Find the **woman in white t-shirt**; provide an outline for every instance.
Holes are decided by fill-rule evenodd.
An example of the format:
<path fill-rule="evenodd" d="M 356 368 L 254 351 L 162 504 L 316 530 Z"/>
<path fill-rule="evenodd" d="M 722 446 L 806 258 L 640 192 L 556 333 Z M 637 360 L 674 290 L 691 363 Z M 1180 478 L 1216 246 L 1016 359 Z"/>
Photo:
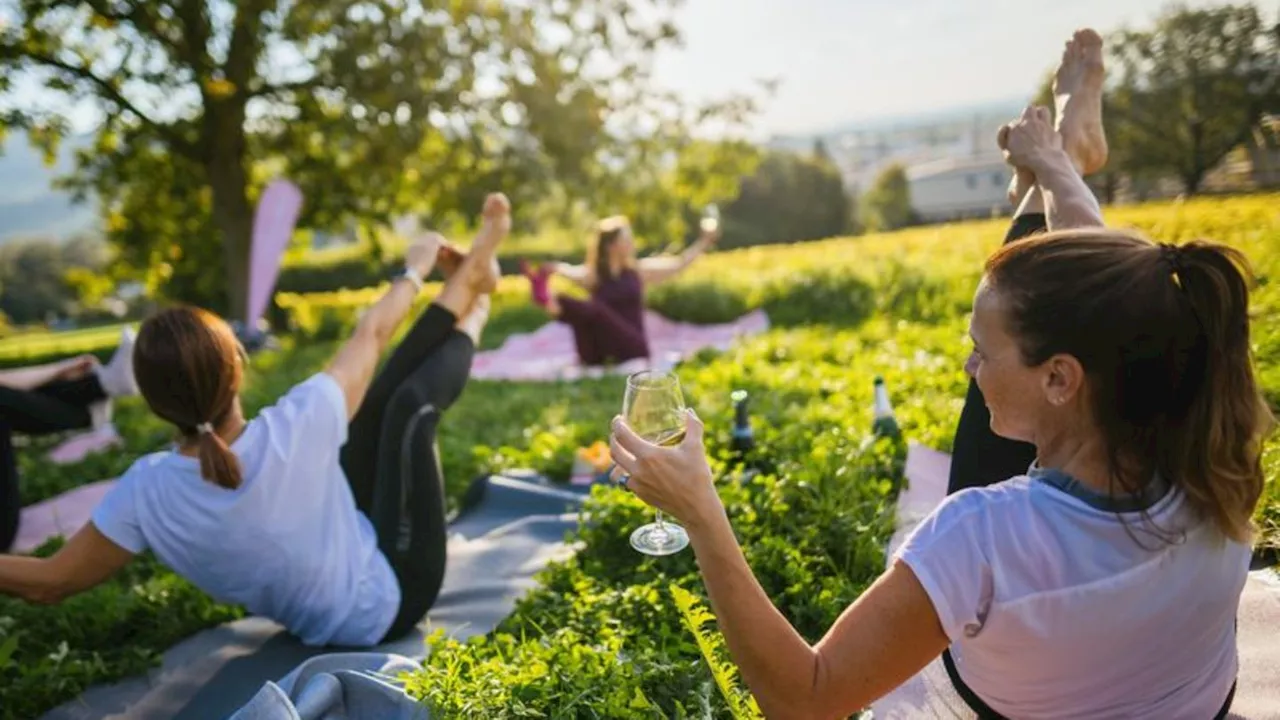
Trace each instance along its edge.
<path fill-rule="evenodd" d="M 438 594 L 444 576 L 446 536 L 442 478 L 435 448 L 435 426 L 465 386 L 478 336 L 488 316 L 488 295 L 497 283 L 496 247 L 510 229 L 509 205 L 503 195 L 486 199 L 480 233 L 465 257 L 432 233 L 406 251 L 406 271 L 367 312 L 326 370 L 301 383 L 250 421 L 243 417 L 239 397 L 243 368 L 242 352 L 229 325 L 209 313 L 191 308 L 167 309 L 144 322 L 135 344 L 134 367 L 141 393 L 153 411 L 180 431 L 177 448 L 138 459 L 103 500 L 89 523 L 49 559 L 0 555 L 0 592 L 39 602 L 55 602 L 101 583 L 145 549 L 213 597 L 278 621 L 308 645 L 370 646 L 406 633 L 425 615 Z M 438 263 L 446 279 L 445 288 L 416 322 L 374 378 L 381 354 L 412 307 L 425 278 Z"/>
<path fill-rule="evenodd" d="M 1261 446 L 1274 421 L 1256 386 L 1250 357 L 1247 264 L 1239 252 L 1207 241 L 1165 246 L 1103 227 L 1096 202 L 1068 158 L 1044 108 L 1030 108 L 1001 134 L 1010 161 L 1035 176 L 1051 227 L 1089 225 L 1007 244 L 988 260 L 970 324 L 975 349 L 967 368 L 982 390 L 998 435 L 1035 444 L 1037 461 L 1026 474 L 989 487 L 965 489 L 947 498 L 911 535 L 884 574 L 844 612 L 820 643 L 810 647 L 771 603 L 746 563 L 715 489 L 702 447 L 702 425 L 691 413 L 683 445 L 664 449 L 636 437 L 620 417 L 614 420 L 613 458 L 628 475 L 623 482 L 642 499 L 676 516 L 687 529 L 722 633 L 746 683 L 768 717 L 844 718 L 888 693 L 944 654 L 956 689 L 980 717 L 1205 719 L 1227 715 L 1237 670 L 1234 619 L 1250 561 L 1251 517 L 1262 489 Z"/>

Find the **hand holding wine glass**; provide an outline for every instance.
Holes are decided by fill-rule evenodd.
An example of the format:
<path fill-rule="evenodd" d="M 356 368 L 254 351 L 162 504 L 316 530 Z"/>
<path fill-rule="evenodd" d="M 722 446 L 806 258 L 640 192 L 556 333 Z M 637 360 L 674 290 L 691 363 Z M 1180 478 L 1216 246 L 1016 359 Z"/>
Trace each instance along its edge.
<path fill-rule="evenodd" d="M 694 414 L 684 408 L 675 377 L 668 373 L 641 373 L 629 380 L 623 416 L 614 419 L 610 448 L 614 462 L 628 475 L 627 487 L 658 510 L 656 522 L 639 528 L 632 536 L 632 544 L 638 551 L 659 555 L 675 553 L 688 545 L 688 536 L 681 526 L 663 520 L 662 511 L 668 512 L 685 524 L 698 524 L 717 510 L 724 512 L 714 488 L 702 441 L 703 425 Z"/>

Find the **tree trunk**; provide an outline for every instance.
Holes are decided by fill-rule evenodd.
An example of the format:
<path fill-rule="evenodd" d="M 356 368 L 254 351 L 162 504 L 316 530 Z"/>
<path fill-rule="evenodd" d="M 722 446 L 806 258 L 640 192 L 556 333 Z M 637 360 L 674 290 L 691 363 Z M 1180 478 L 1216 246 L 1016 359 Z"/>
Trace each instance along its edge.
<path fill-rule="evenodd" d="M 244 321 L 247 312 L 250 250 L 253 221 L 253 210 L 248 198 L 248 177 L 245 165 L 246 141 L 244 129 L 244 107 L 222 107 L 206 114 L 206 137 L 209 142 L 209 153 L 206 165 L 212 192 L 213 219 L 222 237 L 227 286 L 227 318 Z"/>

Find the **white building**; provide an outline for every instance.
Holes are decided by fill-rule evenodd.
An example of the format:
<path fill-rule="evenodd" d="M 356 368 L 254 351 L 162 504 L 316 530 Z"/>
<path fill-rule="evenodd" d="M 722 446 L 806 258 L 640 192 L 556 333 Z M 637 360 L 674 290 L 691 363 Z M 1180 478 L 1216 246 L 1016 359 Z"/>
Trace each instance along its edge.
<path fill-rule="evenodd" d="M 984 155 L 979 157 L 949 158 L 911 166 L 907 170 L 912 206 L 920 220 L 927 222 L 937 222 L 1010 213 L 1013 209 L 1007 199 L 1007 189 L 1012 176 L 1012 170 L 999 155 Z"/>

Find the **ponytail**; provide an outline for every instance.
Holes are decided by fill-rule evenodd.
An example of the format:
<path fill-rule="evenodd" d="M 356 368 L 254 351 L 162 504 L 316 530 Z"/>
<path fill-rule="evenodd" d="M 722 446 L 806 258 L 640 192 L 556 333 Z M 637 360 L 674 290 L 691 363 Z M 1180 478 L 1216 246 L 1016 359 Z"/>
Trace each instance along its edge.
<path fill-rule="evenodd" d="M 1227 536 L 1241 542 L 1249 542 L 1253 533 L 1252 516 L 1265 482 L 1261 461 L 1263 443 L 1275 422 L 1258 389 L 1253 371 L 1249 333 L 1248 294 L 1254 279 L 1245 256 L 1234 248 L 1201 240 L 1180 247 L 1164 245 L 1160 250 L 1196 331 L 1196 343 L 1186 349 L 1189 360 L 1181 384 L 1187 401 L 1184 412 L 1168 417 L 1160 448 L 1162 470 L 1175 480 L 1193 504 Z"/>
<path fill-rule="evenodd" d="M 1275 422 L 1255 379 L 1249 329 L 1249 292 L 1253 277 L 1246 259 L 1237 249 L 1201 240 L 1181 246 L 1154 243 L 1135 233 L 1103 228 L 1084 228 L 1045 234 L 1002 247 L 987 261 L 985 276 L 991 288 L 1005 301 L 1008 325 L 1019 345 L 1024 365 L 1035 368 L 1059 353 L 1077 358 L 1089 379 L 1092 416 L 1106 448 L 1113 489 L 1137 493 L 1158 473 L 1182 492 L 1190 506 L 1231 540 L 1248 543 L 1253 534 L 1252 517 L 1263 488 L 1262 448 Z"/>
<path fill-rule="evenodd" d="M 189 307 L 178 307 L 163 311 L 146 320 L 138 334 L 134 352 L 134 369 L 141 394 L 156 415 L 174 425 L 187 444 L 196 446 L 202 478 L 223 488 L 236 490 L 242 483 L 242 465 L 215 428 L 224 426 L 233 412 L 238 412 L 238 395 L 243 375 L 241 347 L 229 325 L 207 311 Z"/>
<path fill-rule="evenodd" d="M 201 474 L 204 479 L 226 489 L 233 490 L 239 488 L 242 482 L 242 469 L 238 458 L 231 450 L 225 441 L 208 423 L 199 426 L 198 452 Z"/>

